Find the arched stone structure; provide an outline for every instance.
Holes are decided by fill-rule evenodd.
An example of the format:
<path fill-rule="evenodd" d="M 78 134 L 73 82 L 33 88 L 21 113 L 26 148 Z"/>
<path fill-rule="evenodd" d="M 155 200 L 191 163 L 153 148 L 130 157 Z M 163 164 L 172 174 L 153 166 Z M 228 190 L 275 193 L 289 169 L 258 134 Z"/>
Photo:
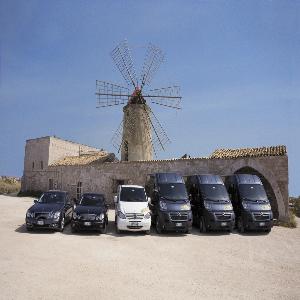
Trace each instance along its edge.
<path fill-rule="evenodd" d="M 284 202 L 284 198 L 279 187 L 276 177 L 271 170 L 266 168 L 260 164 L 256 160 L 248 159 L 244 159 L 242 160 L 238 160 L 234 163 L 228 168 L 223 170 L 223 174 L 232 174 L 245 172 L 245 173 L 258 175 L 262 180 L 265 187 L 268 191 L 268 196 L 271 195 L 272 205 L 272 210 L 274 207 L 274 217 L 276 218 L 285 219 L 288 214 L 288 212 Z M 274 197 L 276 201 L 276 205 L 274 202 Z"/>

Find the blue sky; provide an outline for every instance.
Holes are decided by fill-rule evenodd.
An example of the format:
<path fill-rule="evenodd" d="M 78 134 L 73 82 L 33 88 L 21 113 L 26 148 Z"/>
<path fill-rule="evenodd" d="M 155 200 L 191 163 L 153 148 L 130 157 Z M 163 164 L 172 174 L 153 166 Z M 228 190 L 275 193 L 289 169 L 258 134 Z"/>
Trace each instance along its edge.
<path fill-rule="evenodd" d="M 300 195 L 300 162 L 298 157 L 300 117 L 300 1 L 8 1 L 0 0 L 0 129 L 0 175 L 21 175 L 23 170 L 24 147 L 26 139 L 55 134 L 60 137 L 114 151 L 110 141 L 122 118 L 122 107 L 96 109 L 95 86 L 96 79 L 125 84 L 108 53 L 125 37 L 138 53 L 144 49 L 140 46 L 151 42 L 161 48 L 166 55 L 166 60 L 159 70 L 152 83 L 151 87 L 160 87 L 178 83 L 181 87 L 183 109 L 178 112 L 152 105 L 155 113 L 163 125 L 172 142 L 164 153 L 160 153 L 160 158 L 177 157 L 187 153 L 193 156 L 206 156 L 217 148 L 233 148 L 284 144 L 288 146 L 290 185 L 290 195 Z"/>

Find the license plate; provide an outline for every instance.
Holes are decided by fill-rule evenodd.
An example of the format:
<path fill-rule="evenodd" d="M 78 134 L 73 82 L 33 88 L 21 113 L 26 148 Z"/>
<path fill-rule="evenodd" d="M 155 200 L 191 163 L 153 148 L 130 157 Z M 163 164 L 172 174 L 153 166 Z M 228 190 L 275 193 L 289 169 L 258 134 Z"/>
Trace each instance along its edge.
<path fill-rule="evenodd" d="M 139 222 L 132 222 L 131 221 L 130 226 L 135 226 L 135 227 L 139 226 Z"/>
<path fill-rule="evenodd" d="M 44 225 L 44 221 L 42 220 L 38 220 L 37 223 L 39 225 Z"/>
<path fill-rule="evenodd" d="M 181 227 L 182 225 L 182 223 L 176 223 L 175 226 L 177 227 Z"/>
<path fill-rule="evenodd" d="M 265 222 L 261 222 L 260 221 L 259 226 L 265 226 Z"/>
<path fill-rule="evenodd" d="M 91 222 L 84 222 L 84 225 L 87 226 L 91 226 Z"/>
<path fill-rule="evenodd" d="M 227 222 L 221 222 L 221 226 L 227 226 Z"/>

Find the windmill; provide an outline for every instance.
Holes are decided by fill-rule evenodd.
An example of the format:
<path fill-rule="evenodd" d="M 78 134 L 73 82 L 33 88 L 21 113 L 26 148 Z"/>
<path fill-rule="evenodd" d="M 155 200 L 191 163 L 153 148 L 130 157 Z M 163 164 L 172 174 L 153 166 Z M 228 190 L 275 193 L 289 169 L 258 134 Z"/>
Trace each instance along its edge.
<path fill-rule="evenodd" d="M 123 40 L 111 53 L 112 58 L 127 84 L 127 87 L 122 86 L 103 81 L 96 80 L 96 84 L 97 108 L 100 108 L 119 105 L 125 105 L 123 108 L 123 119 L 115 133 L 112 139 L 113 146 L 117 149 L 118 153 L 121 151 L 121 161 L 128 161 L 149 160 L 153 159 L 153 155 L 157 156 L 158 150 L 165 150 L 165 145 L 171 142 L 162 126 L 148 104 L 151 103 L 175 109 L 180 109 L 180 103 L 181 99 L 179 86 L 175 86 L 146 90 L 164 59 L 164 54 L 159 48 L 150 43 L 147 48 L 146 53 L 140 75 L 137 77 L 127 40 Z"/>

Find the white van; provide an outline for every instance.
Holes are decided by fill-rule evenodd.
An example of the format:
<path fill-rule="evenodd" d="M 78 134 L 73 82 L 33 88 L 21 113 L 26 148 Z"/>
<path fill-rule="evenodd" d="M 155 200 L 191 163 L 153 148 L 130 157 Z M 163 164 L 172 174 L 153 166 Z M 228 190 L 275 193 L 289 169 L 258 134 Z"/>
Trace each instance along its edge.
<path fill-rule="evenodd" d="M 122 231 L 145 231 L 148 235 L 150 232 L 151 220 L 151 216 L 148 204 L 149 200 L 146 195 L 144 187 L 135 185 L 120 185 L 118 188 L 117 196 L 114 197 L 115 207 L 115 223 L 117 232 L 119 233 Z"/>

